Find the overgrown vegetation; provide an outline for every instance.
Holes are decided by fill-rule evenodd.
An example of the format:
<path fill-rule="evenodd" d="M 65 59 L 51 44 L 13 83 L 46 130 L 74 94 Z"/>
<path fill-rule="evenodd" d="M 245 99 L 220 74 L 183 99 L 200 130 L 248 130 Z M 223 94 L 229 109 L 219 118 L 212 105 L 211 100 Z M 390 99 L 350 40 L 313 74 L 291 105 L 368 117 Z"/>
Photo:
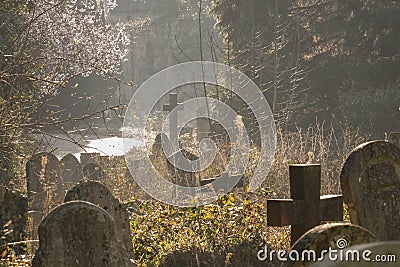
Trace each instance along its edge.
<path fill-rule="evenodd" d="M 278 144 L 274 162 L 269 175 L 262 188 L 254 194 L 240 190 L 236 190 L 212 205 L 199 208 L 177 208 L 166 205 L 153 200 L 141 200 L 132 195 L 131 204 L 131 226 L 136 262 L 141 266 L 156 266 L 160 264 L 164 266 L 184 266 L 190 264 L 197 266 L 229 266 L 229 262 L 234 266 L 266 266 L 257 260 L 256 253 L 266 244 L 271 247 L 279 249 L 289 249 L 290 227 L 268 227 L 265 205 L 267 199 L 289 197 L 288 164 L 305 163 L 320 163 L 322 167 L 322 194 L 340 194 L 340 187 L 338 183 L 342 164 L 351 150 L 359 144 L 367 140 L 368 136 L 362 136 L 347 130 L 336 132 L 332 129 L 325 129 L 323 124 L 289 133 L 278 131 Z M 275 261 L 271 266 L 277 266 Z"/>
<path fill-rule="evenodd" d="M 244 72 L 257 83 L 269 100 L 278 123 L 276 155 L 270 173 L 262 188 L 254 194 L 238 189 L 212 205 L 199 208 L 175 208 L 150 199 L 139 189 L 127 172 L 125 164 L 118 161 L 106 167 L 107 185 L 116 197 L 129 202 L 135 261 L 139 266 L 188 266 L 227 266 L 266 265 L 257 261 L 256 253 L 265 243 L 274 248 L 288 249 L 290 228 L 267 228 L 265 204 L 267 198 L 288 197 L 288 165 L 296 163 L 320 163 L 322 167 L 322 193 L 340 193 L 339 178 L 341 167 L 350 150 L 372 136 L 382 138 L 382 133 L 398 129 L 400 115 L 399 70 L 400 33 L 399 1 L 359 0 L 355 1 L 337 0 L 274 1 L 270 0 L 213 0 L 212 12 L 218 19 L 218 27 L 225 40 L 224 59 L 218 58 L 215 50 L 210 52 L 210 58 L 223 61 Z M 25 192 L 24 162 L 35 150 L 31 136 L 36 133 L 45 134 L 44 127 L 54 126 L 64 134 L 80 130 L 75 121 L 102 114 L 86 114 L 86 118 L 72 118 L 66 110 L 50 111 L 45 104 L 74 77 L 95 74 L 108 77 L 121 73 L 120 62 L 125 59 L 130 39 L 129 34 L 141 25 L 132 25 L 131 32 L 124 32 L 122 25 L 106 23 L 107 10 L 114 8 L 102 2 L 86 0 L 78 1 L 4 0 L 0 7 L 0 183 Z M 0 266 L 29 266 L 32 254 L 17 258 L 10 249 L 0 262 Z M 226 163 L 225 153 L 220 153 L 211 168 L 200 174 L 206 177 L 220 173 Z M 192 1 L 180 1 L 186 18 L 201 18 Z M 234 101 L 233 97 L 221 95 L 216 91 L 217 98 L 228 103 L 236 110 L 245 110 L 246 106 Z M 170 30 L 177 24 L 168 24 L 169 16 L 180 17 L 166 11 L 172 0 L 158 9 L 167 13 L 164 22 Z M 171 42 L 178 45 L 198 35 L 195 31 Z M 251 118 L 243 111 L 245 125 L 257 129 Z M 253 149 L 251 163 L 257 163 L 257 148 Z M 159 171 L 169 175 L 166 166 L 157 166 Z M 195 47 L 188 52 L 195 54 L 199 48 Z M 252 175 L 250 166 L 245 175 Z M 179 57 L 187 58 L 182 50 Z M 186 31 L 185 22 L 180 27 Z M 65 108 L 75 109 L 73 104 Z M 215 49 L 214 44 L 205 42 Z M 64 128 L 66 122 L 71 128 Z M 230 147 L 223 143 L 220 147 Z"/>

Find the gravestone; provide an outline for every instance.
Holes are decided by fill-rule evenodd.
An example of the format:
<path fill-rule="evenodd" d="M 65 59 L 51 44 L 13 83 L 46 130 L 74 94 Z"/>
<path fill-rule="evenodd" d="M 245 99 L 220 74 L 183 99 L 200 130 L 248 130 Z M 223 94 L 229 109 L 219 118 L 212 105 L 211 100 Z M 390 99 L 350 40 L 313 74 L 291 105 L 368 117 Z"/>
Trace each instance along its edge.
<path fill-rule="evenodd" d="M 179 160 L 177 156 L 178 153 L 182 153 L 184 157 L 190 161 L 193 161 L 198 159 L 198 157 L 190 152 L 184 149 L 181 149 L 181 150 L 174 154 L 170 156 L 167 160 L 167 165 L 172 177 L 173 177 L 173 181 L 172 182 L 178 185 L 188 187 L 192 187 L 200 185 L 197 182 L 196 177 L 196 173 L 194 172 L 189 172 L 182 170 L 178 167 L 175 167 L 180 165 Z"/>
<path fill-rule="evenodd" d="M 39 248 L 32 262 L 32 267 L 45 267 L 54 266 L 61 267 L 80 266 L 85 267 L 92 266 L 123 267 L 132 265 L 128 254 L 117 238 L 116 230 L 116 226 L 113 219 L 110 214 L 101 208 L 88 202 L 80 201 L 71 201 L 63 204 L 54 209 L 45 217 L 39 227 Z"/>
<path fill-rule="evenodd" d="M 393 132 L 389 134 L 389 137 L 388 141 L 392 143 L 398 147 L 400 147 L 400 132 Z"/>
<path fill-rule="evenodd" d="M 80 156 L 80 162 L 82 166 L 85 166 L 90 163 L 98 163 L 100 160 L 100 153 L 81 153 Z"/>
<path fill-rule="evenodd" d="M 5 237 L 0 239 L 0 248 L 6 243 L 15 242 L 24 240 L 26 236 L 26 232 L 28 217 L 28 204 L 27 199 L 19 194 L 13 192 L 9 190 L 4 186 L 0 184 L 0 233 L 1 237 Z M 21 253 L 24 251 L 24 247 L 21 245 L 12 247 L 17 253 Z"/>
<path fill-rule="evenodd" d="M 376 235 L 381 240 L 396 240 L 400 239 L 400 156 L 400 148 L 386 141 L 373 141 L 361 145 L 353 150 L 345 162 L 341 173 L 340 180 L 345 204 L 348 206 L 350 218 L 352 223 L 357 224 L 366 228 Z"/>
<path fill-rule="evenodd" d="M 315 227 L 307 232 L 297 240 L 295 244 L 291 247 L 290 251 L 295 251 L 299 254 L 293 254 L 291 259 L 287 254 L 288 261 L 284 262 L 280 267 L 301 267 L 310 266 L 318 260 L 323 255 L 323 251 L 329 251 L 329 248 L 336 250 L 345 248 L 349 246 L 354 245 L 373 242 L 377 241 L 376 237 L 366 229 L 356 225 L 340 223 L 332 223 L 330 224 L 325 224 Z"/>
<path fill-rule="evenodd" d="M 164 153 L 162 147 L 162 141 L 164 141 L 166 145 L 170 145 L 171 146 L 168 136 L 162 133 L 158 133 L 155 138 L 154 143 L 153 143 L 151 152 L 154 157 L 158 157 L 165 154 Z"/>
<path fill-rule="evenodd" d="M 267 224 L 270 226 L 282 226 L 291 225 L 291 244 L 293 245 L 300 236 L 310 229 L 318 225 L 323 221 L 342 221 L 343 217 L 343 200 L 341 195 L 330 195 L 320 196 L 321 180 L 321 165 L 317 164 L 297 164 L 289 166 L 290 190 L 291 199 L 271 199 L 267 200 Z"/>
<path fill-rule="evenodd" d="M 103 181 L 105 178 L 105 174 L 101 167 L 96 163 L 88 163 L 83 169 L 83 173 L 85 178 L 89 180 L 99 181 Z"/>
<path fill-rule="evenodd" d="M 118 239 L 122 241 L 123 244 L 128 251 L 132 251 L 133 248 L 129 222 L 129 216 L 126 209 L 127 207 L 125 204 L 121 204 L 111 193 L 106 186 L 98 182 L 94 181 L 87 181 L 74 186 L 71 190 L 68 191 L 65 197 L 64 202 L 79 200 L 86 201 L 94 204 L 100 207 L 109 213 L 113 218 L 115 222 L 117 229 L 117 235 Z"/>
<path fill-rule="evenodd" d="M 382 242 L 378 242 L 363 244 L 352 246 L 343 250 L 343 255 L 350 255 L 344 258 L 344 260 L 340 261 L 331 261 L 328 257 L 324 257 L 324 261 L 313 264 L 312 267 L 398 267 L 398 255 L 400 255 L 400 241 L 386 241 Z"/>
<path fill-rule="evenodd" d="M 175 167 L 179 165 L 179 160 L 178 153 L 182 153 L 184 157 L 191 161 L 199 158 L 190 152 L 184 149 L 182 149 L 167 158 L 163 150 L 162 143 L 162 138 L 165 143 L 168 147 L 169 145 L 172 150 L 172 145 L 166 135 L 162 133 L 158 133 L 156 137 L 151 150 L 150 158 L 153 163 L 157 161 L 156 165 L 166 164 L 168 171 L 173 183 L 178 185 L 185 186 L 197 186 L 196 176 L 194 172 L 188 172 Z M 135 161 L 130 163 L 131 168 L 135 168 Z M 140 166 L 140 162 L 141 161 L 137 160 L 137 165 Z"/>
<path fill-rule="evenodd" d="M 44 216 L 53 208 L 62 202 L 63 195 L 62 184 L 60 174 L 60 163 L 55 155 L 47 153 L 40 153 L 33 155 L 26 165 L 27 189 L 29 205 L 29 213 L 32 220 L 32 238 L 37 239 L 37 228 L 43 216 Z"/>
<path fill-rule="evenodd" d="M 73 186 L 83 179 L 83 172 L 81 164 L 79 162 L 75 156 L 71 154 L 66 154 L 60 161 L 60 170 L 63 183 L 63 188 L 65 192 L 67 191 Z"/>

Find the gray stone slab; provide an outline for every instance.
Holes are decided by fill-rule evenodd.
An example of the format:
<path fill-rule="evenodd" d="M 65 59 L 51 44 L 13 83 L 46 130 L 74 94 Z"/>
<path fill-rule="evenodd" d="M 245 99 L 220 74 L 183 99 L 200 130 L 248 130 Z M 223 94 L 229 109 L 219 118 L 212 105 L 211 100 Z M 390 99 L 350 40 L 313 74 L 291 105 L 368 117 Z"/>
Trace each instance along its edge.
<path fill-rule="evenodd" d="M 112 217 L 108 212 L 97 206 L 88 202 L 80 201 L 73 201 L 62 204 L 50 212 L 42 222 L 39 227 L 39 248 L 32 262 L 32 267 L 50 267 L 48 266 L 67 267 L 77 266 L 86 267 L 91 266 L 118 267 L 133 266 L 126 251 L 116 237 L 116 226 Z"/>
<path fill-rule="evenodd" d="M 343 167 L 340 178 L 344 202 L 348 206 L 351 222 L 367 228 L 381 240 L 396 240 L 400 239 L 400 148 L 386 141 L 373 141 L 361 145 L 354 149 L 347 159 Z"/>
<path fill-rule="evenodd" d="M 76 185 L 70 190 L 67 193 L 65 197 L 64 202 L 68 202 L 76 200 L 80 200 L 89 202 L 98 206 L 108 212 L 114 219 L 115 223 L 117 227 L 117 235 L 118 239 L 122 241 L 122 243 L 128 251 L 133 251 L 132 240 L 129 222 L 129 215 L 126 208 L 127 208 L 126 204 L 121 204 L 112 194 L 107 187 L 100 183 L 95 181 L 87 181 Z"/>
<path fill-rule="evenodd" d="M 63 185 L 64 192 L 65 191 L 67 191 L 76 184 L 83 179 L 83 172 L 81 164 L 75 156 L 71 154 L 66 154 L 60 161 L 60 169 Z"/>

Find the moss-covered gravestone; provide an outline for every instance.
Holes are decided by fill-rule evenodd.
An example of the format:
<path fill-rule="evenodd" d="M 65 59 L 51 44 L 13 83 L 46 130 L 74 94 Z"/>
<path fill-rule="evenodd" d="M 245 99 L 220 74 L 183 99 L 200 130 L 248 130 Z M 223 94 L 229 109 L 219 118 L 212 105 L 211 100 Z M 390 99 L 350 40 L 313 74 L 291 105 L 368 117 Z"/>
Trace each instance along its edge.
<path fill-rule="evenodd" d="M 37 239 L 37 228 L 42 218 L 53 208 L 62 202 L 64 194 L 62 187 L 62 183 L 60 175 L 60 163 L 57 157 L 52 154 L 43 152 L 33 155 L 26 165 L 26 175 L 30 216 L 32 219 L 33 227 L 32 238 Z"/>
<path fill-rule="evenodd" d="M 103 209 L 110 214 L 113 218 L 117 227 L 117 237 L 122 243 L 126 250 L 130 252 L 133 250 L 132 241 L 129 222 L 129 216 L 126 209 L 127 208 L 125 204 L 121 204 L 112 194 L 107 187 L 100 183 L 95 181 L 87 181 L 76 185 L 70 190 L 68 192 L 65 197 L 64 202 L 79 200 L 86 201 L 96 205 Z"/>
<path fill-rule="evenodd" d="M 400 148 L 386 141 L 373 141 L 361 145 L 354 149 L 347 159 L 343 167 L 340 178 L 344 202 L 348 205 L 351 222 L 366 228 L 376 235 L 381 240 L 400 240 Z"/>
<path fill-rule="evenodd" d="M 111 267 L 120 267 L 133 266 L 126 251 L 117 237 L 115 221 L 110 214 L 101 208 L 88 202 L 80 201 L 72 201 L 63 204 L 51 211 L 42 222 L 39 227 L 39 236 L 40 244 L 32 263 L 32 267 L 47 267 L 51 266 L 64 267 L 69 267 L 73 266 L 80 267 L 98 266 Z"/>

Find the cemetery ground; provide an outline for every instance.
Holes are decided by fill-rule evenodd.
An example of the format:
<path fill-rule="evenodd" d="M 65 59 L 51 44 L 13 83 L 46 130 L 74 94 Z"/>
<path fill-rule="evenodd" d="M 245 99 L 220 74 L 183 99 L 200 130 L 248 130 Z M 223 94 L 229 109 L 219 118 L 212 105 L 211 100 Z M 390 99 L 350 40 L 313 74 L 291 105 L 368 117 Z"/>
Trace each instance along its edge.
<path fill-rule="evenodd" d="M 246 176 L 251 175 L 252 170 L 250 166 L 245 175 L 243 185 L 213 204 L 198 208 L 178 208 L 167 205 L 150 198 L 137 186 L 127 170 L 125 162 L 119 157 L 111 158 L 101 164 L 106 178 L 102 182 L 114 197 L 127 208 L 132 239 L 132 248 L 127 249 L 130 258 L 139 266 L 279 266 L 280 262 L 275 259 L 269 262 L 262 262 L 257 259 L 257 252 L 266 245 L 274 249 L 288 250 L 291 246 L 289 226 L 276 227 L 268 226 L 266 203 L 267 199 L 290 198 L 289 177 L 289 164 L 321 164 L 321 194 L 341 194 L 339 180 L 343 165 L 350 152 L 358 145 L 366 141 L 368 137 L 359 135 L 353 131 L 345 130 L 340 133 L 328 130 L 321 125 L 285 134 L 278 130 L 275 160 L 268 177 L 264 183 L 263 188 L 254 193 L 246 192 Z M 31 266 L 33 257 L 38 250 L 38 240 L 32 236 L 33 222 L 31 218 L 22 240 L 7 243 L 2 241 L 2 256 L 0 266 Z M 62 199 L 55 199 L 50 196 L 54 187 L 46 187 L 47 196 L 45 206 L 53 208 L 63 203 Z M 213 169 L 204 175 L 219 173 L 225 163 L 222 155 L 213 165 Z M 167 176 L 171 176 L 170 170 L 160 161 L 155 160 L 158 170 Z M 13 190 L 19 191 L 26 195 L 24 176 L 22 181 L 14 184 Z M 6 224 L 1 237 L 3 241 L 10 233 Z M 257 162 L 257 154 L 254 150 L 249 166 Z M 348 211 L 346 206 L 343 221 L 350 222 Z M 90 214 L 95 212 L 94 207 L 83 207 Z M 50 212 L 49 208 L 44 211 L 43 218 Z M 16 251 L 20 244 L 24 252 Z M 72 188 L 71 184 L 64 192 Z M 36 266 L 47 266 L 41 265 L 36 262 Z M 65 203 L 57 210 L 69 203 Z"/>

